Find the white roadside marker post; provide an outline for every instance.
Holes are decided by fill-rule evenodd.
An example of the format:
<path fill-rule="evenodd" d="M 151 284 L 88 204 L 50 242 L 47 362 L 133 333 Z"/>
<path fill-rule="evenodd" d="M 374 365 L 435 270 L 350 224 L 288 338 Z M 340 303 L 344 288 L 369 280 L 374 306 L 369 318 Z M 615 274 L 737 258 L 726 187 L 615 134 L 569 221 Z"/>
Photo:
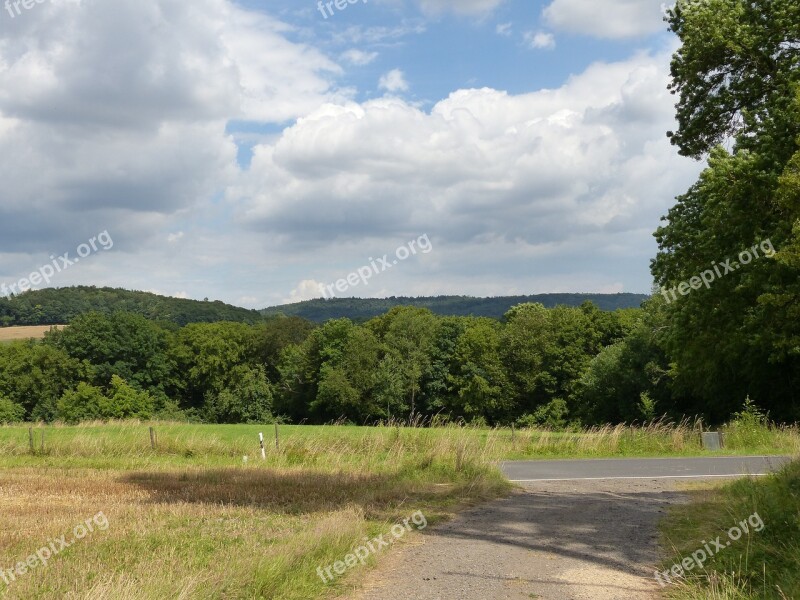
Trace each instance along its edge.
<path fill-rule="evenodd" d="M 259 432 L 259 439 L 260 443 L 262 460 L 266 460 L 266 455 L 265 451 L 264 442 L 263 432 Z"/>

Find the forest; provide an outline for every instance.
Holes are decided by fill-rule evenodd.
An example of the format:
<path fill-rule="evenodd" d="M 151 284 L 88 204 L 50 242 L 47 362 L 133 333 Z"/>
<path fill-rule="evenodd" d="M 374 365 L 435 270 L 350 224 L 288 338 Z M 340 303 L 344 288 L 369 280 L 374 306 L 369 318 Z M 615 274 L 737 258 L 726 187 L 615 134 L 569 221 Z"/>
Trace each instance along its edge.
<path fill-rule="evenodd" d="M 0 344 L 0 423 L 27 420 L 72 422 L 133 418 L 218 423 L 323 423 L 335 421 L 363 424 L 389 420 L 432 419 L 494 425 L 513 423 L 561 428 L 607 423 L 652 421 L 665 415 L 674 420 L 701 414 L 708 422 L 723 421 L 748 401 L 780 421 L 797 419 L 792 386 L 781 387 L 779 379 L 761 389 L 755 386 L 722 396 L 704 394 L 708 386 L 687 387 L 689 381 L 670 356 L 669 304 L 656 295 L 641 308 L 605 312 L 588 302 L 577 308 L 526 303 L 514 307 L 500 320 L 478 317 L 440 317 L 425 309 L 401 306 L 359 325 L 347 319 L 333 319 L 320 326 L 296 317 L 279 316 L 254 325 L 233 322 L 195 323 L 182 327 L 126 312 L 85 314 L 74 319 L 68 328 L 49 331 L 44 340 Z"/>

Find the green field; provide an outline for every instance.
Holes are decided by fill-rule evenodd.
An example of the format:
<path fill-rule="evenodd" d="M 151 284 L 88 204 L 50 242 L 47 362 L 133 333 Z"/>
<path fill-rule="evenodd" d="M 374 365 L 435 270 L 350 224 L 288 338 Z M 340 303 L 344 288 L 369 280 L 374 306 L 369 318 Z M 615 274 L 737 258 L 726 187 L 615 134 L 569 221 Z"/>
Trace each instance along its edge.
<path fill-rule="evenodd" d="M 695 427 L 658 425 L 647 428 L 612 427 L 573 433 L 524 430 L 513 432 L 507 429 L 310 426 L 279 426 L 279 448 L 275 447 L 274 426 L 154 424 L 158 444 L 152 449 L 148 423 L 118 423 L 74 426 L 33 426 L 33 452 L 27 426 L 0 427 L 0 569 L 7 570 L 102 510 L 109 524 L 105 531 L 96 531 L 7 586 L 0 578 L 0 598 L 208 598 L 332 598 L 352 592 L 368 569 L 354 568 L 333 583 L 322 583 L 315 569 L 341 560 L 366 537 L 379 535 L 419 510 L 430 524 L 447 518 L 460 508 L 507 494 L 511 488 L 495 466 L 500 459 L 513 457 L 701 455 Z M 729 453 L 798 453 L 800 437 L 794 428 L 736 431 L 735 426 L 727 434 Z M 262 460 L 257 435 L 265 432 L 267 460 Z M 369 565 L 380 561 L 389 551 L 369 557 Z"/>

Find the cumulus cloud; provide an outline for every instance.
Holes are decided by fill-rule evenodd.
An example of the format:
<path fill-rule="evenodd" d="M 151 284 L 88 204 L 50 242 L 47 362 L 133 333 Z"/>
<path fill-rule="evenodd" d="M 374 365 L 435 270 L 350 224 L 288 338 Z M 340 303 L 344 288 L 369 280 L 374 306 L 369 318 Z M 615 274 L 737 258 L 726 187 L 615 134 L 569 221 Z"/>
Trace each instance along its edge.
<path fill-rule="evenodd" d="M 301 302 L 307 300 L 317 299 L 323 297 L 322 291 L 322 284 L 313 280 L 302 280 L 295 289 L 292 290 L 288 298 L 283 298 L 283 303 L 287 304 Z"/>
<path fill-rule="evenodd" d="M 548 282 L 570 290 L 617 286 L 625 277 L 615 269 L 636 267 L 644 272 L 653 248 L 650 233 L 676 193 L 681 193 L 696 175 L 699 166 L 676 155 L 664 133 L 673 126 L 673 100 L 667 89 L 669 56 L 641 54 L 623 62 L 595 64 L 557 89 L 514 95 L 489 88 L 458 90 L 426 112 L 398 98 L 383 98 L 361 103 L 329 104 L 301 119 L 274 143 L 257 147 L 250 171 L 228 198 L 238 206 L 239 221 L 266 235 L 281 239 L 295 253 L 354 245 L 352 263 L 359 264 L 382 245 L 427 231 L 437 239 L 437 262 L 426 267 L 440 290 L 483 272 L 492 272 L 492 281 L 509 279 L 508 292 L 525 279 L 529 290 Z M 587 264 L 586 272 L 563 272 L 572 259 Z M 390 277 L 403 279 L 406 273 L 396 272 Z"/>
<path fill-rule="evenodd" d="M 319 51 L 287 40 L 289 26 L 268 16 L 244 10 L 226 0 L 199 0 L 189 3 L 176 0 L 117 0 L 112 4 L 98 0 L 80 2 L 46 3 L 15 20 L 0 19 L 0 150 L 5 158 L 0 164 L 0 251 L 54 251 L 123 220 L 126 225 L 114 234 L 122 249 L 147 243 L 150 237 L 169 226 L 169 218 L 195 207 L 224 190 L 238 172 L 236 145 L 224 129 L 231 118 L 280 123 L 305 114 L 327 101 L 344 101 L 332 82 L 341 69 Z"/>
<path fill-rule="evenodd" d="M 551 26 L 557 29 L 599 38 L 616 39 L 639 37 L 654 33 L 664 29 L 662 0 L 552 0 L 543 13 L 545 21 Z"/>
<path fill-rule="evenodd" d="M 378 88 L 393 93 L 409 90 L 409 86 L 405 78 L 403 71 L 399 69 L 394 69 L 380 77 Z"/>
<path fill-rule="evenodd" d="M 524 34 L 524 40 L 531 48 L 538 49 L 555 49 L 556 43 L 554 35 L 549 33 L 539 31 L 539 32 L 530 31 Z"/>

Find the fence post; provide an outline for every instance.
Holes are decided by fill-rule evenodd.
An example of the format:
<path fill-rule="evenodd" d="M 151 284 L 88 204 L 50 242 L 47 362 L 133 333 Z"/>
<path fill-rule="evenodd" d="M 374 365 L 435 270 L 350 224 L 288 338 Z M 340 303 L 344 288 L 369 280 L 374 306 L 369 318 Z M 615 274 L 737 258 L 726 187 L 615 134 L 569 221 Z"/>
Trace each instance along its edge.
<path fill-rule="evenodd" d="M 261 451 L 262 460 L 266 460 L 266 456 L 264 444 L 264 439 L 263 432 L 259 432 L 259 439 Z"/>
<path fill-rule="evenodd" d="M 149 430 L 151 446 L 151 449 L 155 450 L 156 446 L 156 441 L 154 428 L 150 426 Z"/>
<path fill-rule="evenodd" d="M 45 429 L 41 429 L 41 443 L 40 450 L 41 454 L 44 454 L 45 446 Z"/>
<path fill-rule="evenodd" d="M 31 454 L 35 454 L 34 439 L 33 432 L 33 428 L 29 426 L 29 442 L 30 450 Z"/>
<path fill-rule="evenodd" d="M 279 433 L 278 424 L 276 421 L 274 425 L 275 427 L 275 438 L 276 450 L 279 451 Z"/>

